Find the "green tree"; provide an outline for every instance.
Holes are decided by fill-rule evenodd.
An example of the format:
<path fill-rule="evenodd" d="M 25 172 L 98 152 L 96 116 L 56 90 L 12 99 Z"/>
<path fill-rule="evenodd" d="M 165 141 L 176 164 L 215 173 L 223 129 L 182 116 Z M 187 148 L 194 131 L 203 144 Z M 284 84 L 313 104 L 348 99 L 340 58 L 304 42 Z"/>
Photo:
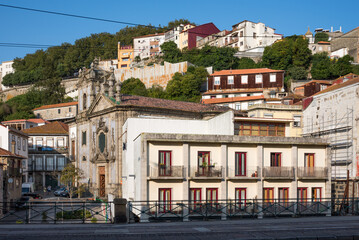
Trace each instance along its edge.
<path fill-rule="evenodd" d="M 313 55 L 313 60 L 312 64 L 311 73 L 313 79 L 331 79 L 331 62 L 328 56 L 328 53 L 324 52 L 320 53 L 318 53 Z"/>
<path fill-rule="evenodd" d="M 166 93 L 162 87 L 158 85 L 154 84 L 151 88 L 147 89 L 148 96 L 154 98 L 166 98 Z"/>
<path fill-rule="evenodd" d="M 295 66 L 288 68 L 288 75 L 291 79 L 296 80 L 303 80 L 307 79 L 307 77 L 308 73 L 304 67 Z"/>
<path fill-rule="evenodd" d="M 161 50 L 163 54 L 163 58 L 165 62 L 166 61 L 172 63 L 176 63 L 181 61 L 182 54 L 180 50 L 178 49 L 176 44 L 172 41 L 168 41 L 170 42 L 166 42 L 161 45 Z"/>
<path fill-rule="evenodd" d="M 329 35 L 327 33 L 321 32 L 319 32 L 315 34 L 315 43 L 318 43 L 320 41 L 328 41 L 329 39 Z"/>
<path fill-rule="evenodd" d="M 351 63 L 354 59 L 351 56 L 347 55 L 334 61 L 332 68 L 332 73 L 333 77 L 337 78 L 337 77 L 346 75 L 347 74 L 353 72 L 353 67 Z"/>
<path fill-rule="evenodd" d="M 147 96 L 147 91 L 145 86 L 141 81 L 140 79 L 136 78 L 130 78 L 126 80 L 122 83 L 122 85 L 121 92 L 125 94 L 143 96 Z"/>
<path fill-rule="evenodd" d="M 353 73 L 359 75 L 359 65 L 354 65 L 352 66 L 353 70 Z"/>
<path fill-rule="evenodd" d="M 67 164 L 63 170 L 61 172 L 60 180 L 66 187 L 69 193 L 70 199 L 71 199 L 74 194 L 75 193 L 82 194 L 79 192 L 77 192 L 76 186 L 80 186 L 79 182 L 84 176 L 84 174 L 82 170 L 76 167 L 73 164 L 69 163 L 71 164 Z M 83 188 L 79 188 L 81 192 L 81 190 Z"/>
<path fill-rule="evenodd" d="M 246 57 L 245 57 L 238 59 L 238 67 L 236 68 L 241 69 L 247 69 L 258 68 L 257 64 L 251 59 Z"/>

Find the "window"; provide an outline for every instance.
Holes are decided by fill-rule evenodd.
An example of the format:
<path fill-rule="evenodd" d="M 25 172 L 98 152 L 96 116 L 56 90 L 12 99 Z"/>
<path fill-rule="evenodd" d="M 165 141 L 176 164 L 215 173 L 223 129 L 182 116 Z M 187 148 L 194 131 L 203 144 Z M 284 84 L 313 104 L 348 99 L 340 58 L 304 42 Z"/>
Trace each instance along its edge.
<path fill-rule="evenodd" d="M 239 208 L 241 210 L 245 210 L 246 204 L 246 188 L 236 188 L 235 191 L 235 204 L 236 208 Z"/>
<path fill-rule="evenodd" d="M 33 148 L 33 139 L 30 137 L 28 140 L 28 142 L 29 148 Z"/>
<path fill-rule="evenodd" d="M 262 83 L 262 75 L 261 74 L 257 74 L 255 79 L 255 83 L 258 84 L 258 83 Z"/>
<path fill-rule="evenodd" d="M 241 110 L 241 104 L 236 104 L 235 106 L 235 110 Z"/>
<path fill-rule="evenodd" d="M 227 79 L 228 80 L 228 84 L 234 84 L 234 76 L 228 76 Z"/>
<path fill-rule="evenodd" d="M 101 152 L 102 153 L 104 152 L 106 145 L 106 138 L 104 133 L 102 131 L 99 135 L 99 145 L 98 145 Z"/>
<path fill-rule="evenodd" d="M 47 157 L 46 160 L 46 169 L 49 171 L 53 171 L 54 169 L 54 158 L 52 157 Z"/>
<path fill-rule="evenodd" d="M 159 212 L 165 213 L 171 210 L 171 189 L 169 188 L 160 188 L 159 191 Z"/>
<path fill-rule="evenodd" d="M 170 176 L 172 175 L 171 162 L 171 151 L 159 151 L 159 176 Z"/>
<path fill-rule="evenodd" d="M 271 163 L 271 167 L 280 167 L 281 165 L 281 159 L 282 161 L 281 153 L 271 153 L 271 157 L 270 161 L 271 159 L 270 165 Z"/>
<path fill-rule="evenodd" d="M 49 147 L 54 147 L 54 140 L 52 139 L 47 139 L 47 144 L 45 144 Z"/>
<path fill-rule="evenodd" d="M 82 161 L 86 161 L 86 157 L 84 155 L 82 158 Z"/>
<path fill-rule="evenodd" d="M 17 137 L 17 140 L 18 150 L 22 149 L 21 148 L 21 138 L 19 137 Z"/>
<path fill-rule="evenodd" d="M 86 135 L 86 131 L 83 131 L 82 134 L 82 145 L 86 145 L 87 136 Z"/>
<path fill-rule="evenodd" d="M 61 109 L 58 109 L 58 114 L 62 113 L 61 112 Z M 85 109 L 85 108 L 84 107 L 84 109 Z"/>
<path fill-rule="evenodd" d="M 312 190 L 312 202 L 317 202 L 321 201 L 321 188 L 319 187 L 313 187 Z"/>
<path fill-rule="evenodd" d="M 57 160 L 57 170 L 61 171 L 62 170 L 64 169 L 65 165 L 65 157 L 58 157 Z"/>
<path fill-rule="evenodd" d="M 209 204 L 211 204 L 211 206 L 215 206 L 214 205 L 218 200 L 218 188 L 207 188 L 206 191 L 206 199 Z"/>
<path fill-rule="evenodd" d="M 243 37 L 244 36 L 244 32 L 242 31 L 240 31 L 240 37 Z"/>
<path fill-rule="evenodd" d="M 214 85 L 220 85 L 220 77 L 214 77 Z"/>
<path fill-rule="evenodd" d="M 35 167 L 36 165 L 35 169 L 38 171 L 43 169 L 43 158 L 36 158 L 36 160 L 35 165 L 36 163 Z"/>
<path fill-rule="evenodd" d="M 26 151 L 26 141 L 27 140 L 23 139 L 23 145 L 22 143 L 23 149 L 23 151 Z"/>
<path fill-rule="evenodd" d="M 73 111 L 72 110 L 70 106 L 69 108 L 69 112 Z"/>
<path fill-rule="evenodd" d="M 273 203 L 274 199 L 274 189 L 272 188 L 264 188 L 263 191 L 263 197 L 264 203 L 268 203 L 267 204 Z"/>
<path fill-rule="evenodd" d="M 42 139 L 36 139 L 36 146 L 37 148 L 41 148 L 42 146 Z"/>
<path fill-rule="evenodd" d="M 294 118 L 293 127 L 300 127 L 301 125 L 301 116 L 299 115 L 295 115 Z"/>
<path fill-rule="evenodd" d="M 248 75 L 242 75 L 241 78 L 241 84 L 248 84 Z"/>
<path fill-rule="evenodd" d="M 256 33 L 254 31 L 253 35 L 253 39 L 256 39 L 257 37 Z"/>
<path fill-rule="evenodd" d="M 57 147 L 61 147 L 59 148 L 64 147 L 65 147 L 64 143 L 64 139 L 63 138 L 59 138 L 57 141 Z"/>
<path fill-rule="evenodd" d="M 267 118 L 273 118 L 273 114 L 268 113 L 264 113 L 264 117 Z"/>
<path fill-rule="evenodd" d="M 314 167 L 314 158 L 315 154 L 313 153 L 305 153 L 305 161 L 304 163 L 305 167 Z"/>
<path fill-rule="evenodd" d="M 239 135 L 244 136 L 285 136 L 285 128 L 284 124 L 279 124 L 259 123 L 250 123 L 240 122 L 238 123 L 239 127 Z"/>
<path fill-rule="evenodd" d="M 193 203 L 192 209 L 196 209 L 201 207 L 201 188 L 191 188 L 190 191 L 190 198 L 192 205 Z"/>
<path fill-rule="evenodd" d="M 279 188 L 278 191 L 278 196 L 279 204 L 283 206 L 287 206 L 288 204 L 289 193 L 288 188 Z"/>
<path fill-rule="evenodd" d="M 270 82 L 276 82 L 276 74 L 274 73 L 272 74 L 270 74 Z"/>
<path fill-rule="evenodd" d="M 87 102 L 86 104 L 87 100 L 87 96 L 85 92 L 83 95 L 82 101 L 83 99 L 83 110 L 86 110 L 87 106 Z"/>
<path fill-rule="evenodd" d="M 302 203 L 307 201 L 307 188 L 298 188 L 297 194 L 299 195 L 297 197 L 300 203 L 301 201 Z"/>
<path fill-rule="evenodd" d="M 198 152 L 198 174 L 201 176 L 206 175 L 207 172 L 208 174 L 209 166 L 211 166 L 210 157 L 210 152 Z"/>
<path fill-rule="evenodd" d="M 235 155 L 235 176 L 246 176 L 246 153 L 244 152 L 236 152 Z"/>
<path fill-rule="evenodd" d="M 213 99 L 217 97 L 216 96 L 212 96 L 209 98 Z"/>
<path fill-rule="evenodd" d="M 241 41 L 240 44 L 240 46 L 243 46 L 243 41 Z"/>

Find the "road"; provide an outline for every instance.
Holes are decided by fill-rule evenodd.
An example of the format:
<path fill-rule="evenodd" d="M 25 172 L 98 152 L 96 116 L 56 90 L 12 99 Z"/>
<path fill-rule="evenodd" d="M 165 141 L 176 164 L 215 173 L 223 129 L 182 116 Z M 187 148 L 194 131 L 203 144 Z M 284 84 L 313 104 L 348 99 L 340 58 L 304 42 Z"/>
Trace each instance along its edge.
<path fill-rule="evenodd" d="M 166 222 L 158 223 L 111 224 L 36 224 L 0 225 L 0 240 L 14 240 L 12 239 L 61 240 L 67 239 L 76 240 L 92 240 L 103 239 L 107 240 L 118 239 L 129 239 L 133 240 L 142 239 L 202 239 L 206 240 L 217 239 L 301 239 L 341 239 L 346 240 L 353 239 L 359 239 L 359 216 L 346 216 L 344 217 L 322 217 L 294 218 L 264 219 L 250 219 L 219 221 Z"/>

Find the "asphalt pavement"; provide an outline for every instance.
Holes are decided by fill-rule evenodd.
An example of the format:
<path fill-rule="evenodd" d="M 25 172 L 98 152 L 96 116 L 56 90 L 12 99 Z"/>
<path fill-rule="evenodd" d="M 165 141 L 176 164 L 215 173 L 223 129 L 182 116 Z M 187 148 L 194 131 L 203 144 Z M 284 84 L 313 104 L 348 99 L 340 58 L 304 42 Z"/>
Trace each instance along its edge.
<path fill-rule="evenodd" d="M 16 239 L 55 240 L 59 239 L 84 240 L 103 239 L 107 240 L 118 239 L 129 239 L 133 240 L 142 239 L 203 239 L 207 240 L 216 239 L 301 239 L 341 239 L 345 240 L 354 239 L 359 239 L 359 216 L 342 216 L 340 217 L 321 217 L 262 219 L 246 219 L 222 221 L 207 221 L 173 222 L 141 223 L 125 224 L 29 224 L 7 225 L 0 225 L 0 240 L 11 240 Z"/>

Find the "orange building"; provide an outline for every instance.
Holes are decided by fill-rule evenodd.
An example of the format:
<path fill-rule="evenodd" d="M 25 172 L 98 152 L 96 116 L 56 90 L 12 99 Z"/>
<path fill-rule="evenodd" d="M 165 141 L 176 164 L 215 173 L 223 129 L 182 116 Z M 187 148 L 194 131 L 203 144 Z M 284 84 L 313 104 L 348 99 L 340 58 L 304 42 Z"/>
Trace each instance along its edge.
<path fill-rule="evenodd" d="M 125 46 L 121 46 L 121 44 L 122 43 L 118 42 L 118 69 L 130 69 L 130 66 L 132 62 L 134 59 L 134 50 L 132 46 L 130 45 Z"/>

